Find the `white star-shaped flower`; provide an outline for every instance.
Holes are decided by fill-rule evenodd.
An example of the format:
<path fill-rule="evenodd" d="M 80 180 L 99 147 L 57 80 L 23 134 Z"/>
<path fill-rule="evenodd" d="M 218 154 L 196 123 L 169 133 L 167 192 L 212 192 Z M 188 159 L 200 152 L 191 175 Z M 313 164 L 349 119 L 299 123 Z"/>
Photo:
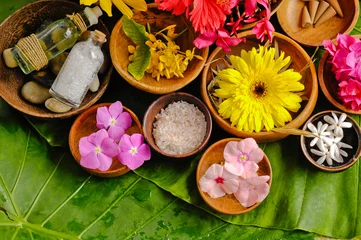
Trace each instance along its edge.
<path fill-rule="evenodd" d="M 333 117 L 332 119 L 329 115 L 325 115 L 324 118 L 324 120 L 329 124 L 330 124 L 327 129 L 328 131 L 332 131 L 333 130 L 335 135 L 339 137 L 343 136 L 343 128 L 350 128 L 352 127 L 352 123 L 348 122 L 345 122 L 347 115 L 344 113 L 341 114 L 340 118 L 338 118 L 334 112 L 331 112 L 331 113 Z"/>
<path fill-rule="evenodd" d="M 317 124 L 317 129 L 312 123 L 308 123 L 307 125 L 308 129 L 312 132 L 314 136 L 317 136 L 311 141 L 310 146 L 312 147 L 318 143 L 318 142 L 322 142 L 322 138 L 326 136 L 330 136 L 331 134 L 331 133 L 326 131 L 328 127 L 328 124 L 322 124 L 322 123 L 320 120 Z"/>

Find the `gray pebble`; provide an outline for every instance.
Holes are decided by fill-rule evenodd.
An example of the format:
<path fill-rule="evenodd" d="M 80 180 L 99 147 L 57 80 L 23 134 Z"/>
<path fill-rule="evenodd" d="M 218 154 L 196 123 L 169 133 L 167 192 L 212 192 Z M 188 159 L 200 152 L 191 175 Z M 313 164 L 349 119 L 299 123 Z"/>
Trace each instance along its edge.
<path fill-rule="evenodd" d="M 91 84 L 90 83 L 90 88 L 88 89 L 92 92 L 94 92 L 98 91 L 100 85 L 100 81 L 99 80 L 98 75 L 95 75 L 95 76 Z"/>
<path fill-rule="evenodd" d="M 47 99 L 51 97 L 50 92 L 49 94 L 49 89 L 45 87 L 34 81 L 29 81 L 31 82 L 28 82 L 22 87 L 21 92 L 22 96 L 28 101 L 35 104 L 40 104 L 44 103 Z"/>
<path fill-rule="evenodd" d="M 50 98 L 46 100 L 45 104 L 46 108 L 53 112 L 58 113 L 62 113 L 67 112 L 71 110 L 71 107 L 60 102 L 54 98 Z"/>
<path fill-rule="evenodd" d="M 44 70 L 40 71 L 31 73 L 32 78 L 37 82 L 45 86 L 50 88 L 55 80 L 56 76 L 49 71 L 45 71 Z"/>

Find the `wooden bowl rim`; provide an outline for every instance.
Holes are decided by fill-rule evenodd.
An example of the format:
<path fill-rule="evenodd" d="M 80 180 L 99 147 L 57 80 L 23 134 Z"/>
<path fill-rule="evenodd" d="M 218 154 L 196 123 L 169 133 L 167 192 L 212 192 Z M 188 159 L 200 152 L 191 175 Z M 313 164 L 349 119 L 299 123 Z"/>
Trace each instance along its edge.
<path fill-rule="evenodd" d="M 206 146 L 210 138 L 212 131 L 212 118 L 208 108 L 200 99 L 188 93 L 182 92 L 174 92 L 161 96 L 152 102 L 147 109 L 144 115 L 143 120 L 143 130 L 144 136 L 151 148 L 160 154 L 169 158 L 181 159 L 190 157 L 198 153 L 203 150 Z M 148 137 L 153 137 L 153 135 L 149 136 L 145 133 L 147 132 L 146 126 L 146 122 L 149 120 L 148 117 L 152 108 L 159 102 L 165 99 L 169 99 L 170 100 L 168 104 L 172 103 L 172 98 L 175 96 L 185 96 L 189 97 L 199 104 L 204 106 L 205 112 L 198 108 L 204 115 L 207 123 L 206 129 L 209 129 L 209 133 L 206 132 L 205 138 L 203 140 L 200 146 L 199 146 L 190 152 L 182 154 L 170 154 L 166 153 L 159 148 L 156 144 L 152 144 L 152 141 L 148 141 Z M 183 100 L 191 104 L 194 102 L 188 102 L 187 100 Z M 206 120 L 209 119 L 209 121 Z"/>
<path fill-rule="evenodd" d="M 109 64 L 107 71 L 103 74 L 103 81 L 101 81 L 98 91 L 95 94 L 90 100 L 89 102 L 83 105 L 83 104 L 78 108 L 72 108 L 69 112 L 59 113 L 52 112 L 47 109 L 47 112 L 41 113 L 33 112 L 28 107 L 24 107 L 20 106 L 15 102 L 11 101 L 9 103 L 7 96 L 0 91 L 0 97 L 4 99 L 7 103 L 20 112 L 35 118 L 47 120 L 48 119 L 63 119 L 71 117 L 79 114 L 84 111 L 97 102 L 107 89 L 113 69 L 113 65 Z M 49 4 L 53 2 L 61 2 L 70 6 L 76 6 L 82 8 L 79 4 L 72 2 L 64 0 L 40 0 L 30 3 L 29 3 L 17 10 L 12 14 L 5 19 L 0 25 L 0 31 L 14 15 L 22 11 L 26 11 L 26 9 L 31 9 L 34 5 L 43 4 Z M 108 38 L 111 35 L 108 29 L 104 23 L 99 19 L 98 23 L 95 26 L 100 24 L 107 31 L 105 32 Z M 38 106 L 37 104 L 33 104 L 23 100 L 28 104 L 34 106 Z M 29 75 L 24 74 L 24 78 Z M 110 45 L 108 51 L 110 53 Z M 39 106 L 43 106 L 44 104 L 39 105 Z M 20 100 L 22 98 L 19 96 Z M 20 95 L 20 93 L 17 94 Z"/>
<path fill-rule="evenodd" d="M 211 197 L 209 201 L 206 197 L 206 193 L 204 193 L 200 187 L 199 183 L 200 179 L 203 176 L 200 176 L 201 172 L 201 166 L 205 163 L 203 162 L 207 161 L 205 157 L 210 153 L 218 146 L 231 141 L 235 141 L 239 142 L 243 140 L 245 140 L 241 138 L 226 138 L 218 141 L 214 143 L 210 146 L 207 149 L 202 155 L 201 159 L 199 161 L 197 168 L 196 176 L 197 186 L 200 194 L 202 198 L 207 204 L 209 206 L 213 209 L 219 212 L 230 215 L 236 215 L 245 213 L 249 212 L 259 206 L 264 200 L 255 204 L 250 207 L 249 207 L 242 211 L 237 212 L 223 211 L 219 209 L 216 208 L 212 203 L 212 199 Z M 268 183 L 271 189 L 272 181 L 272 169 L 271 164 L 266 154 L 264 152 L 264 158 L 260 161 L 265 161 L 265 163 L 269 171 L 268 175 L 270 176 Z M 218 162 L 220 162 L 224 161 L 224 159 L 222 159 Z"/>
<path fill-rule="evenodd" d="M 322 46 L 322 42 L 317 43 L 313 44 L 309 44 L 309 43 L 303 41 L 303 39 L 299 39 L 297 34 L 290 33 L 288 28 L 285 28 L 285 27 L 282 21 L 279 20 L 283 18 L 283 17 L 282 13 L 278 11 L 277 14 L 277 18 L 280 25 L 284 32 L 293 39 L 299 43 L 303 45 L 313 47 Z M 358 20 L 359 16 L 359 4 L 360 6 L 359 0 L 353 0 L 353 2 L 355 5 L 355 13 L 353 17 L 352 21 L 349 27 L 342 33 L 347 34 L 348 34 L 352 31 Z M 295 1 L 293 0 L 285 0 L 287 3 L 288 5 L 289 1 Z M 346 1 L 350 2 L 349 0 Z"/>
<path fill-rule="evenodd" d="M 268 142 L 278 140 L 286 137 L 290 134 L 277 133 L 272 131 L 262 131 L 258 133 L 252 132 L 239 131 L 226 120 L 221 117 L 213 106 L 208 96 L 206 83 L 208 72 L 211 64 L 209 64 L 222 49 L 218 46 L 212 53 L 209 57 L 207 63 L 204 68 L 203 71 L 201 83 L 201 92 L 202 98 L 212 115 L 217 124 L 229 133 L 237 137 L 250 137 L 254 138 L 258 142 Z M 279 38 L 288 42 L 292 44 L 306 60 L 306 61 L 310 63 L 310 76 L 312 79 L 312 88 L 310 96 L 303 110 L 292 121 L 287 123 L 283 128 L 290 127 L 294 128 L 298 128 L 302 126 L 302 125 L 312 113 L 317 101 L 318 95 L 318 87 L 316 70 L 314 65 L 309 56 L 306 52 L 300 45 L 290 38 L 280 33 L 274 32 L 274 37 Z M 251 31 L 247 31 L 238 35 L 238 37 L 253 37 L 254 35 Z"/>
<path fill-rule="evenodd" d="M 80 165 L 80 159 L 77 159 L 76 155 L 74 154 L 75 150 L 73 147 L 76 140 L 75 140 L 74 136 L 75 136 L 77 131 L 80 127 L 82 120 L 87 118 L 92 115 L 96 116 L 96 112 L 99 107 L 103 107 L 104 106 L 108 107 L 113 103 L 100 103 L 91 107 L 78 116 L 73 123 L 69 133 L 68 141 L 69 143 L 69 147 L 73 157 L 79 165 L 80 166 L 85 170 L 91 174 L 98 176 L 105 177 L 116 177 L 124 174 L 130 171 L 130 170 L 127 166 L 123 165 L 119 168 L 113 170 L 101 171 L 97 169 L 89 169 L 84 167 Z M 135 113 L 128 108 L 123 105 L 123 111 L 125 110 L 127 112 L 131 115 L 132 120 L 139 129 L 140 133 L 143 134 L 141 124 L 138 118 Z M 114 157 L 113 160 L 114 162 Z"/>
<path fill-rule="evenodd" d="M 110 54 L 112 61 L 114 67 L 123 79 L 133 86 L 141 90 L 154 94 L 160 94 L 160 95 L 174 92 L 184 87 L 190 83 L 197 78 L 200 74 L 207 60 L 209 53 L 209 49 L 208 47 L 200 49 L 202 59 L 204 60 L 192 59 L 198 62 L 191 62 L 188 64 L 196 64 L 197 68 L 190 76 L 188 79 L 182 78 L 176 79 L 183 84 L 174 85 L 170 85 L 166 87 L 162 88 L 155 88 L 151 85 L 146 84 L 142 82 L 142 79 L 138 81 L 129 73 L 127 69 L 123 69 L 116 61 L 118 58 L 113 49 L 116 48 L 116 43 L 117 33 L 122 30 L 122 16 L 119 20 L 114 27 L 111 34 L 109 47 L 110 49 Z M 147 4 L 148 9 L 153 8 L 157 8 L 159 4 L 153 3 L 149 3 L 151 4 Z M 167 81 L 167 79 L 162 79 L 162 77 L 159 81 Z M 163 11 L 166 13 L 173 14 L 167 11 Z M 157 81 L 155 78 L 154 81 Z M 181 17 L 185 17 L 181 15 Z"/>
<path fill-rule="evenodd" d="M 360 144 L 358 148 L 355 155 L 356 157 L 345 164 L 340 166 L 334 167 L 326 166 L 322 166 L 316 163 L 316 161 L 312 159 L 307 150 L 305 142 L 305 136 L 301 136 L 300 139 L 300 143 L 302 151 L 307 160 L 313 165 L 318 168 L 325 171 L 330 172 L 338 172 L 343 171 L 349 168 L 355 164 L 361 156 L 361 146 Z M 321 115 L 324 115 L 329 114 L 332 112 L 339 114 L 341 114 L 344 112 L 341 112 L 333 110 L 326 110 L 313 115 L 313 116 L 308 119 L 303 128 L 303 130 L 307 130 L 307 124 L 311 122 L 316 118 Z M 361 131 L 360 127 L 356 121 L 354 119 L 347 115 L 347 119 L 350 120 L 355 127 L 359 131 L 358 135 L 360 136 L 361 135 Z M 360 138 L 359 141 L 360 143 Z"/>
<path fill-rule="evenodd" d="M 334 106 L 340 110 L 344 112 L 357 115 L 361 115 L 361 111 L 355 111 L 351 109 L 347 108 L 332 97 L 326 86 L 324 75 L 325 73 L 325 67 L 328 61 L 330 57 L 330 55 L 327 50 L 326 50 L 322 56 L 322 57 L 319 64 L 318 71 L 318 75 L 319 83 L 321 90 L 329 102 Z M 361 39 L 361 34 L 357 35 L 351 35 L 360 39 Z M 331 70 L 330 74 L 334 74 Z M 336 78 L 335 81 L 337 81 Z"/>

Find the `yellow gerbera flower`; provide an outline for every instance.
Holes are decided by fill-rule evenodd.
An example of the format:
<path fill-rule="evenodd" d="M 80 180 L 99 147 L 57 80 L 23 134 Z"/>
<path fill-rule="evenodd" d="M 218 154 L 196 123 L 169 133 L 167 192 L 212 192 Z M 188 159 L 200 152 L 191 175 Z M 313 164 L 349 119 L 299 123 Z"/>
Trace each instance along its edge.
<path fill-rule="evenodd" d="M 233 68 L 220 70 L 217 74 L 217 82 L 220 88 L 215 90 L 214 95 L 224 100 L 218 107 L 219 114 L 225 119 L 230 119 L 232 125 L 237 127 L 238 131 L 259 132 L 265 128 L 268 131 L 275 127 L 280 127 L 293 119 L 288 111 L 296 112 L 300 109 L 302 100 L 295 92 L 304 90 L 304 85 L 299 82 L 302 77 L 300 73 L 290 70 L 280 71 L 290 63 L 290 57 L 285 58 L 283 51 L 279 58 L 275 59 L 275 49 L 261 46 L 257 51 L 255 48 L 247 52 L 242 49 L 241 56 L 230 56 L 230 60 L 232 64 Z"/>
<path fill-rule="evenodd" d="M 128 5 L 137 10 L 142 11 L 146 11 L 147 9 L 147 5 L 145 1 L 146 0 L 99 0 L 100 6 L 111 18 L 112 14 L 112 3 L 125 15 L 129 17 L 127 18 L 132 18 L 133 14 L 132 10 L 126 5 Z M 80 0 L 80 4 L 81 4 L 89 6 L 99 1 L 97 0 Z"/>

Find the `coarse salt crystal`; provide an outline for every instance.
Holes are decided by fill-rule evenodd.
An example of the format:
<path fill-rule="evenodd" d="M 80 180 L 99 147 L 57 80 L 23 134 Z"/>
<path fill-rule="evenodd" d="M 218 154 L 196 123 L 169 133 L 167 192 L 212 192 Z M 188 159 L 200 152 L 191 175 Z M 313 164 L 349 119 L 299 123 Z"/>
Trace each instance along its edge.
<path fill-rule="evenodd" d="M 179 101 L 169 104 L 166 108 L 161 110 L 162 111 L 155 116 L 156 120 L 153 126 L 153 135 L 156 143 L 159 148 L 166 153 L 171 154 L 185 154 L 200 146 L 205 136 L 207 123 L 206 123 L 204 114 L 193 104 L 188 103 L 184 101 Z"/>

